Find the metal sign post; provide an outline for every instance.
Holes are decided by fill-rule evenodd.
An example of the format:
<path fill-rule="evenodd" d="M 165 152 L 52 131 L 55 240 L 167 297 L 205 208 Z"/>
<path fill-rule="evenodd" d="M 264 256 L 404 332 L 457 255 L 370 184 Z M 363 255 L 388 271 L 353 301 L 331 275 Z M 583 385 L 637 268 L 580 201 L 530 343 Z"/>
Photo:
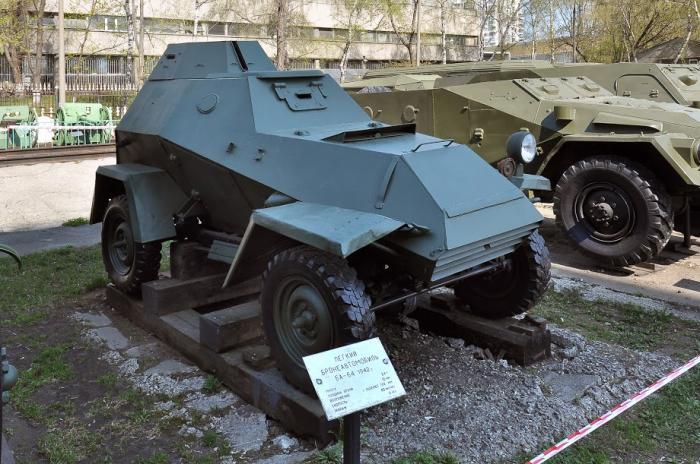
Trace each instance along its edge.
<path fill-rule="evenodd" d="M 348 464 L 360 464 L 360 435 L 361 411 L 365 409 L 405 395 L 405 391 L 379 339 L 372 339 L 304 357 L 304 362 L 311 380 L 328 420 L 343 418 L 343 463 Z"/>
<path fill-rule="evenodd" d="M 360 464 L 360 447 L 361 443 L 360 436 L 361 412 L 356 412 L 343 417 L 343 464 Z"/>

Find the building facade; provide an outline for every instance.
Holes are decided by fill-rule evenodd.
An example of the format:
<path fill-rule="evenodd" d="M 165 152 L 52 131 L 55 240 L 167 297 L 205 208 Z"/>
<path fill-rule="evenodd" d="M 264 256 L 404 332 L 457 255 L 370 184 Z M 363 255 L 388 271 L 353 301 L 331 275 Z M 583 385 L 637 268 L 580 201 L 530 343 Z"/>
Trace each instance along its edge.
<path fill-rule="evenodd" d="M 332 70 L 339 66 L 350 30 L 352 38 L 347 54 L 347 69 L 361 69 L 378 67 L 409 60 L 408 43 L 415 43 L 415 36 L 411 39 L 414 0 L 396 0 L 395 9 L 384 9 L 386 2 L 376 3 L 361 9 L 348 11 L 348 2 L 341 0 L 289 0 L 288 37 L 289 68 L 318 68 Z M 143 44 L 141 44 L 139 0 L 132 0 L 132 9 L 134 32 L 132 52 L 135 56 L 143 46 L 144 68 L 147 74 L 169 43 L 192 41 L 236 40 L 259 40 L 270 57 L 276 54 L 274 20 L 277 2 L 272 0 L 143 0 Z M 79 85 L 119 86 L 123 84 L 129 47 L 128 23 L 123 2 L 101 2 L 94 0 L 65 1 L 65 41 L 68 87 Z M 462 1 L 454 0 L 432 3 L 423 0 L 421 19 L 421 57 L 424 62 L 441 62 L 444 56 L 450 62 L 474 59 L 478 32 L 475 26 L 475 10 Z M 42 84 L 53 88 L 57 53 L 57 0 L 48 0 L 41 24 L 44 36 Z M 9 73 L 0 62 L 0 79 L 7 80 Z"/>

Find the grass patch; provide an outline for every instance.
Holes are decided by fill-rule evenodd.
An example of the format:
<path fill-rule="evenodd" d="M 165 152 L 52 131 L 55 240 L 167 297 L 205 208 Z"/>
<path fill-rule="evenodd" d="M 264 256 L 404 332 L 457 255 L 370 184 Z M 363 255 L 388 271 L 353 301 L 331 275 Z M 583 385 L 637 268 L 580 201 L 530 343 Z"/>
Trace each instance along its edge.
<path fill-rule="evenodd" d="M 217 393 L 222 390 L 222 385 L 216 377 L 212 375 L 208 375 L 205 379 L 202 389 L 202 392 L 209 394 Z"/>
<path fill-rule="evenodd" d="M 681 359 L 691 358 L 700 348 L 700 341 L 697 336 L 700 331 L 700 323 L 680 319 L 666 312 L 647 310 L 635 305 L 602 300 L 590 301 L 583 298 L 577 290 L 568 290 L 560 292 L 550 289 L 530 313 L 541 316 L 556 324 L 581 333 L 588 338 L 614 343 L 638 350 L 661 351 Z"/>
<path fill-rule="evenodd" d="M 14 408 L 21 414 L 29 419 L 35 420 L 46 419 L 45 415 L 46 407 L 32 400 L 33 394 L 41 387 L 52 382 L 69 380 L 74 376 L 70 365 L 66 363 L 64 359 L 65 347 L 49 347 L 42 350 L 33 361 L 28 370 L 20 371 L 18 381 L 11 393 L 11 401 Z"/>
<path fill-rule="evenodd" d="M 78 218 L 73 218 L 66 221 L 62 224 L 62 226 L 67 227 L 76 227 L 89 224 L 89 220 L 86 218 L 80 217 L 76 217 Z"/>
<path fill-rule="evenodd" d="M 77 426 L 69 424 L 65 424 L 60 427 L 50 431 L 39 441 L 38 446 L 39 453 L 46 457 L 50 463 L 63 464 L 71 464 L 80 462 L 84 460 L 91 454 L 95 452 L 101 444 L 101 440 L 99 434 L 82 426 Z"/>
<path fill-rule="evenodd" d="M 103 268 L 99 245 L 85 248 L 64 248 L 33 254 L 23 257 L 24 265 L 20 273 L 10 260 L 0 260 L 0 279 L 3 283 L 3 291 L 0 295 L 0 305 L 3 309 L 2 316 L 2 324 L 15 326 L 33 323 L 43 318 L 50 307 L 58 302 L 64 303 L 82 295 L 94 287 L 97 278 L 107 279 Z"/>
<path fill-rule="evenodd" d="M 426 452 L 422 451 L 423 452 L 418 452 L 402 458 L 396 459 L 391 461 L 392 464 L 459 464 L 459 460 L 454 455 L 447 453 Z"/>
<path fill-rule="evenodd" d="M 315 455 L 311 458 L 307 461 L 312 464 L 342 464 L 343 460 L 343 441 L 338 441 L 338 442 L 320 451 Z"/>
<path fill-rule="evenodd" d="M 700 454 L 700 371 L 696 368 L 631 410 L 549 461 L 560 464 L 597 464 L 665 462 L 674 463 L 695 462 Z"/>
<path fill-rule="evenodd" d="M 161 451 L 154 453 L 151 457 L 147 458 L 142 458 L 136 461 L 137 464 L 166 464 L 169 462 L 169 458 L 167 454 Z"/>

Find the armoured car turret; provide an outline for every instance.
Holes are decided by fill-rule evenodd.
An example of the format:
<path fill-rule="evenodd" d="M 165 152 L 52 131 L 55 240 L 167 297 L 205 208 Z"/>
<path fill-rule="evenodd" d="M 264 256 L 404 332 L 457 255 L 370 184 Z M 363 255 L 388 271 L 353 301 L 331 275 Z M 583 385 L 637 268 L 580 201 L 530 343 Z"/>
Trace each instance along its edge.
<path fill-rule="evenodd" d="M 225 286 L 262 274 L 261 305 L 265 335 L 280 368 L 294 384 L 310 389 L 301 357 L 372 335 L 375 311 L 406 301 L 429 289 L 448 285 L 473 312 L 488 317 L 503 317 L 528 310 L 543 292 L 549 277 L 549 254 L 537 229 L 542 218 L 528 199 L 467 147 L 453 142 L 417 133 L 414 124 L 389 125 L 372 121 L 329 76 L 314 70 L 278 72 L 256 42 L 213 42 L 170 45 L 116 129 L 117 165 L 98 168 L 91 222 L 103 222 L 102 251 L 109 278 L 123 291 L 136 294 L 143 283 L 157 278 L 162 241 L 193 241 L 208 251 L 208 257 L 229 266 Z"/>
<path fill-rule="evenodd" d="M 387 123 L 417 122 L 418 130 L 440 137 L 450 138 L 468 145 L 494 166 L 505 159 L 499 148 L 511 131 L 525 128 L 537 136 L 539 156 L 526 165 L 526 171 L 545 175 L 556 187 L 553 198 L 557 221 L 579 249 L 605 262 L 620 266 L 634 264 L 654 258 L 667 243 L 673 230 L 675 213 L 691 211 L 690 200 L 700 195 L 700 110 L 671 103 L 661 103 L 615 96 L 587 77 L 501 79 L 487 81 L 487 74 L 439 78 L 430 83 L 411 73 L 412 81 L 424 85 L 423 90 L 407 89 L 403 69 L 396 75 L 360 80 L 347 86 L 353 97 L 375 120 Z M 442 72 L 436 66 L 423 69 L 432 75 Z"/>

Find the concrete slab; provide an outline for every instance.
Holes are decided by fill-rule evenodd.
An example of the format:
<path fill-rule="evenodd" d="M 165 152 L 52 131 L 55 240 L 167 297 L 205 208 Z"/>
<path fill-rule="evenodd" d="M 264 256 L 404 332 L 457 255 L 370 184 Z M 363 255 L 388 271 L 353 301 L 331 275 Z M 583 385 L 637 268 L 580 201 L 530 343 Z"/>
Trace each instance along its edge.
<path fill-rule="evenodd" d="M 102 342 L 111 350 L 121 350 L 127 348 L 129 345 L 128 339 L 115 327 L 108 326 L 106 327 L 101 327 L 89 330 L 87 333 L 88 337 Z"/>
<path fill-rule="evenodd" d="M 105 158 L 57 163 L 44 163 L 32 165 L 19 165 L 0 168 L 0 185 L 2 185 L 2 196 L 0 196 L 0 232 L 54 227 L 59 226 L 67 220 L 80 217 L 87 218 L 90 212 L 94 186 L 95 172 L 98 166 L 116 163 L 114 156 Z"/>
<path fill-rule="evenodd" d="M 91 225 L 86 225 L 74 227 L 55 227 L 53 228 L 11 232 L 0 232 L 0 243 L 8 245 L 14 248 L 22 255 L 26 255 L 42 251 L 68 246 L 81 247 L 94 245 L 100 243 L 101 223 Z"/>
<path fill-rule="evenodd" d="M 566 402 L 571 402 L 583 395 L 587 389 L 598 384 L 600 380 L 599 376 L 582 374 L 561 374 L 550 372 L 545 375 L 543 379 L 546 384 L 553 390 L 554 394 Z"/>
<path fill-rule="evenodd" d="M 228 441 L 233 449 L 237 451 L 244 452 L 259 450 L 268 438 L 268 429 L 266 416 L 259 410 L 247 404 L 244 404 L 222 417 L 216 417 L 212 419 L 212 424 Z"/>
<path fill-rule="evenodd" d="M 91 327 L 104 327 L 113 324 L 109 317 L 106 316 L 102 313 L 86 313 L 76 312 L 73 317 L 80 322 Z"/>
<path fill-rule="evenodd" d="M 145 371 L 145 375 L 163 375 L 167 376 L 175 374 L 186 374 L 194 372 L 198 370 L 195 366 L 185 364 L 179 361 L 171 359 L 168 359 Z"/>
<path fill-rule="evenodd" d="M 240 401 L 240 398 L 229 391 L 226 390 L 214 395 L 205 395 L 201 393 L 195 393 L 188 396 L 185 400 L 185 406 L 203 413 L 207 413 L 217 409 L 223 409 Z"/>

